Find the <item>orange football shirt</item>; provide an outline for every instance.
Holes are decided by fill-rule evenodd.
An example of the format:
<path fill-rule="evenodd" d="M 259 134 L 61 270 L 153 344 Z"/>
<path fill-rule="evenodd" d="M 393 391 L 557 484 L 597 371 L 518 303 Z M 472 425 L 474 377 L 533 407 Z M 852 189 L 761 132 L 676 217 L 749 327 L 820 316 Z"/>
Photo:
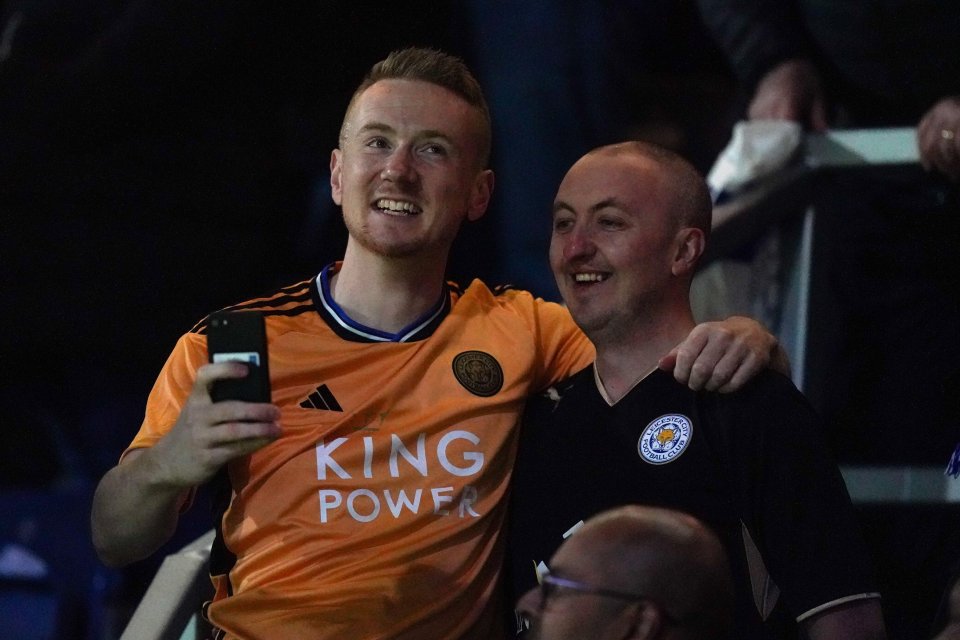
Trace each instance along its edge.
<path fill-rule="evenodd" d="M 517 442 L 519 416 L 527 396 L 583 368 L 594 358 L 593 348 L 562 307 L 510 289 L 495 293 L 476 279 L 463 293 L 451 283 L 435 310 L 400 334 L 390 336 L 354 323 L 334 304 L 324 284 L 335 264 L 318 277 L 232 308 L 262 310 L 266 320 L 273 402 L 281 408 L 283 436 L 262 449 L 227 465 L 229 503 L 220 522 L 214 554 L 229 560 L 223 574 L 212 576 L 218 591 L 207 615 L 230 638 L 433 638 L 492 638 L 499 632 L 502 615 L 495 593 L 501 570 L 506 499 Z M 130 448 L 151 447 L 172 427 L 193 384 L 196 369 L 208 361 L 203 322 L 179 340 L 149 396 L 145 420 Z"/>

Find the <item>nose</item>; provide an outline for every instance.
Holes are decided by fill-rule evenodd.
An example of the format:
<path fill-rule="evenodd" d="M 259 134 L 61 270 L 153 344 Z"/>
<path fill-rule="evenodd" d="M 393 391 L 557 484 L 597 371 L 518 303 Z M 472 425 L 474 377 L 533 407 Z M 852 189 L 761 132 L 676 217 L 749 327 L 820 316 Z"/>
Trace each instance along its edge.
<path fill-rule="evenodd" d="M 388 156 L 381 172 L 381 179 L 389 181 L 406 182 L 414 181 L 415 173 L 413 167 L 413 162 L 408 148 L 402 147 L 398 147 Z"/>
<path fill-rule="evenodd" d="M 529 590 L 518 600 L 515 608 L 519 612 L 530 622 L 536 622 L 540 617 L 542 606 L 540 591 L 538 586 Z"/>
<path fill-rule="evenodd" d="M 595 251 L 596 247 L 588 230 L 581 225 L 577 225 L 565 235 L 563 246 L 563 257 L 567 261 L 591 257 Z"/>

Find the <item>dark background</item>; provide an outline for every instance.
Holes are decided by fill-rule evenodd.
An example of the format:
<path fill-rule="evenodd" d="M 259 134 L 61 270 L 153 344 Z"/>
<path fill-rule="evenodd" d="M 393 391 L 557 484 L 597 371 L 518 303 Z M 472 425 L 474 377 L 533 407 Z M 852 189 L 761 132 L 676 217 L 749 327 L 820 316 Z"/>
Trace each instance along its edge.
<path fill-rule="evenodd" d="M 120 571 L 108 571 L 95 560 L 89 538 L 89 503 L 95 483 L 117 460 L 139 427 L 148 390 L 177 338 L 208 312 L 310 276 L 342 254 L 346 232 L 329 196 L 328 165 L 346 103 L 365 71 L 394 48 L 411 45 L 439 47 L 464 57 L 488 92 L 496 126 L 526 106 L 491 64 L 497 53 L 520 57 L 509 2 L 487 1 L 497 20 L 480 21 L 470 0 L 389 3 L 142 0 L 0 0 L 0 293 L 5 304 L 0 335 L 0 503 L 4 504 L 0 552 L 14 544 L 46 560 L 49 571 L 43 579 L 15 580 L 0 576 L 0 620 L 35 620 L 19 637 L 116 638 L 164 556 L 211 527 L 202 492 L 172 541 L 152 558 Z M 693 2 L 685 0 L 543 2 L 543 11 L 563 12 L 562 27 L 578 26 L 581 12 L 602 16 L 579 30 L 527 44 L 550 63 L 561 95 L 552 108 L 539 103 L 532 119 L 495 130 L 493 167 L 502 169 L 524 141 L 535 155 L 523 158 L 546 194 L 522 203 L 498 194 L 487 216 L 465 230 L 455 249 L 449 276 L 465 284 L 476 275 L 495 285 L 519 279 L 506 259 L 518 254 L 511 225 L 517 216 L 544 216 L 563 169 L 592 146 L 633 136 L 681 151 L 704 173 L 724 144 L 743 101 L 718 49 L 705 34 Z M 551 138 L 543 134 L 563 113 L 609 125 Z M 884 580 L 912 587 L 910 555 L 884 565 Z M 928 549 L 957 528 L 955 515 L 936 514 L 950 522 L 917 537 Z M 872 535 L 889 514 L 863 509 Z M 521 279 L 519 284 L 549 298 L 551 285 Z M 928 585 L 918 616 L 926 615 L 938 585 Z M 527 4 L 523 19 L 547 21 Z M 602 67 L 575 67 L 595 55 Z M 546 262 L 536 248 L 529 260 Z"/>

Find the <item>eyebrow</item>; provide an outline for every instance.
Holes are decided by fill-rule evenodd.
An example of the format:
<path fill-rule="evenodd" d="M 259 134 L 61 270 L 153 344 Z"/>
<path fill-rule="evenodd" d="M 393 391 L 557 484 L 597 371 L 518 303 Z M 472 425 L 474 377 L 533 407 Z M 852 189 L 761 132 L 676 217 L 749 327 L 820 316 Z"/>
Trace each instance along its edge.
<path fill-rule="evenodd" d="M 395 129 L 389 125 L 384 123 L 374 121 L 365 124 L 357 130 L 357 135 L 367 132 L 397 133 Z M 456 146 L 455 142 L 446 134 L 438 130 L 428 129 L 422 131 L 417 134 L 417 139 L 439 139 L 452 146 Z"/>
<path fill-rule="evenodd" d="M 627 208 L 622 201 L 615 197 L 609 197 L 590 206 L 587 211 L 592 213 L 607 208 L 614 208 L 623 211 L 627 211 Z M 552 211 L 555 214 L 563 210 L 573 213 L 574 209 L 572 205 L 562 200 L 555 200 Z"/>
<path fill-rule="evenodd" d="M 363 132 L 371 131 L 392 132 L 395 130 L 388 125 L 384 123 L 376 122 L 368 122 L 361 127 L 357 129 L 358 133 Z"/>

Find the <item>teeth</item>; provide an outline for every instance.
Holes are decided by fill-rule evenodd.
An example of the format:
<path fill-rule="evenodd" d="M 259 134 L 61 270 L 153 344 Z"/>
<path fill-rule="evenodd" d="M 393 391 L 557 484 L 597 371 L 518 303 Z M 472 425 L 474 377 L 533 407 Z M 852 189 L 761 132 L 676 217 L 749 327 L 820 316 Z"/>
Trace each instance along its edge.
<path fill-rule="evenodd" d="M 382 210 L 393 212 L 399 212 L 411 214 L 419 214 L 422 210 L 412 203 L 408 202 L 383 198 L 376 201 L 376 206 Z"/>
<path fill-rule="evenodd" d="M 607 279 L 609 276 L 608 274 L 594 273 L 578 273 L 573 275 L 576 282 L 601 282 Z"/>

